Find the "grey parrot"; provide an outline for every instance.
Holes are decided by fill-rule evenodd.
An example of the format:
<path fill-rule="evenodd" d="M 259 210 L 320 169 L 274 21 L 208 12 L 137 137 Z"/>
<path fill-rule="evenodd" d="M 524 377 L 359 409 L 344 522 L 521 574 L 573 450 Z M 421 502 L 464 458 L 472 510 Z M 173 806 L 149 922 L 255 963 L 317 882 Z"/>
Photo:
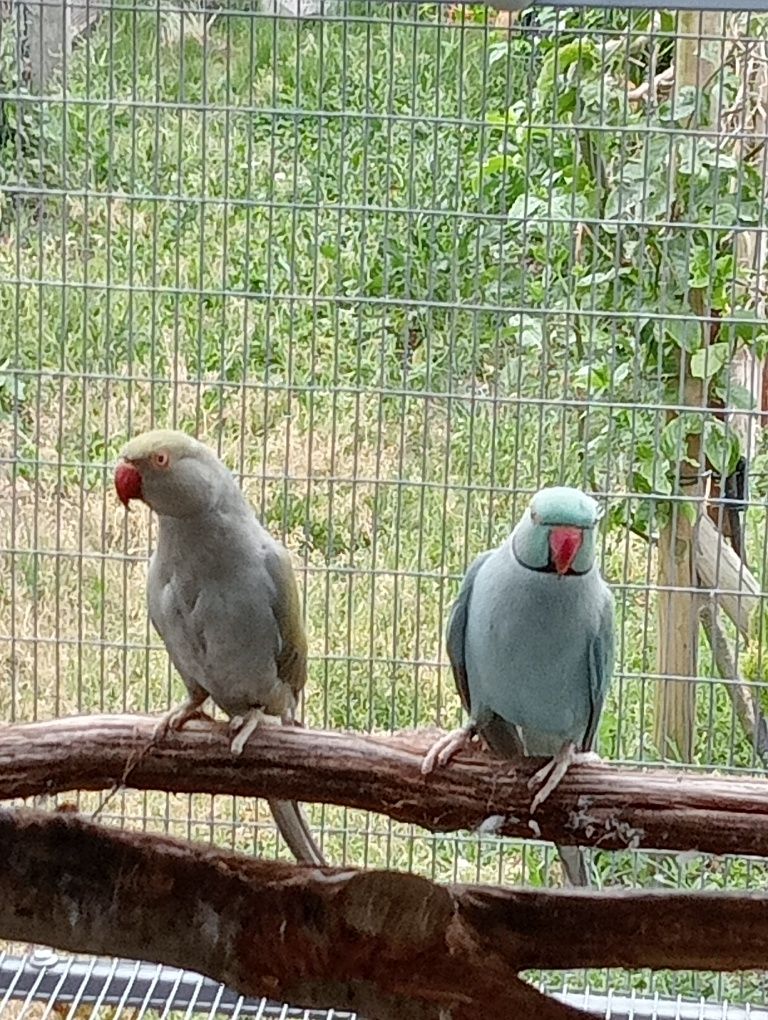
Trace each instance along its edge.
<path fill-rule="evenodd" d="M 298 696 L 306 681 L 307 647 L 298 590 L 288 551 L 261 526 L 230 471 L 207 446 L 182 432 L 160 430 L 140 434 L 125 445 L 115 472 L 115 488 L 126 508 L 132 499 L 142 501 L 158 514 L 159 526 L 157 547 L 150 561 L 147 587 L 150 617 L 187 689 L 187 700 L 163 719 L 158 733 L 180 728 L 200 712 L 208 696 L 230 717 L 231 751 L 238 756 L 264 715 L 278 716 L 284 724 L 294 724 Z M 270 807 L 283 837 L 298 861 L 319 865 L 326 864 L 296 803 L 269 800 Z"/>
<path fill-rule="evenodd" d="M 447 650 L 457 688 L 470 720 L 464 727 L 439 739 L 427 752 L 421 770 L 426 774 L 443 764 L 478 734 L 496 755 L 512 759 L 522 756 L 551 756 L 551 760 L 530 779 L 530 787 L 538 790 L 531 804 L 531 814 L 549 796 L 573 762 L 596 759 L 593 749 L 604 701 L 612 678 L 614 650 L 614 599 L 595 562 L 596 527 L 602 514 L 597 502 L 578 489 L 551 486 L 536 493 L 521 520 L 501 546 L 478 556 L 470 566 L 451 611 L 447 628 Z M 584 855 L 578 847 L 557 847 L 569 881 L 575 885 L 589 885 Z"/>

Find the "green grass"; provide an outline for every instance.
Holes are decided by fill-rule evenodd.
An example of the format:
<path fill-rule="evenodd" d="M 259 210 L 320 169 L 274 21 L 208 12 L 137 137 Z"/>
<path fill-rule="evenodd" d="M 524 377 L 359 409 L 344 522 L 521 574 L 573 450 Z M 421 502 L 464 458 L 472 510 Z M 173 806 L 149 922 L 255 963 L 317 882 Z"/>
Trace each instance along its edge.
<path fill-rule="evenodd" d="M 305 717 L 314 725 L 384 730 L 456 721 L 461 717 L 441 646 L 445 615 L 466 565 L 480 551 L 505 536 L 531 488 L 560 479 L 579 481 L 579 409 L 559 404 L 575 357 L 555 324 L 546 349 L 526 347 L 509 315 L 497 312 L 498 253 L 493 232 L 478 213 L 501 213 L 477 182 L 491 150 L 488 131 L 476 125 L 527 86 L 529 44 L 477 26 L 471 32 L 424 15 L 418 28 L 391 18 L 389 5 L 370 22 L 293 24 L 221 15 L 201 45 L 200 18 L 118 12 L 77 49 L 69 64 L 67 103 L 53 93 L 30 123 L 44 126 L 44 146 L 21 163 L 5 148 L 3 178 L 42 188 L 43 198 L 0 192 L 0 366 L 16 370 L 0 378 L 0 449 L 11 449 L 15 421 L 18 468 L 0 475 L 3 534 L 17 552 L 0 578 L 3 641 L 0 713 L 17 720 L 80 711 L 160 710 L 180 696 L 180 684 L 147 624 L 143 582 L 150 535 L 144 513 L 125 515 L 111 492 L 110 463 L 126 436 L 155 422 L 198 430 L 237 469 L 266 524 L 289 544 L 301 569 L 311 653 Z M 409 868 L 445 879 L 549 883 L 550 851 L 470 838 L 433 839 L 379 817 L 319 807 L 311 811 L 331 860 Z M 602 751 L 613 758 L 657 760 L 650 741 L 655 629 L 647 547 L 635 537 L 611 533 L 605 544 L 605 573 L 617 586 L 620 673 L 601 725 Z M 126 796 L 108 809 L 130 824 L 146 824 L 244 849 L 279 852 L 265 807 L 246 801 Z M 601 855 L 597 863 L 605 883 L 721 888 L 764 882 L 764 868 L 737 861 L 678 862 L 670 856 Z M 720 687 L 699 697 L 698 765 L 749 767 L 752 751 L 731 720 L 730 703 Z M 764 992 L 750 981 L 643 974 L 612 979 L 638 988 L 756 1000 Z M 546 266 L 520 276 L 546 307 Z M 609 978 L 591 974 L 593 989 Z"/>

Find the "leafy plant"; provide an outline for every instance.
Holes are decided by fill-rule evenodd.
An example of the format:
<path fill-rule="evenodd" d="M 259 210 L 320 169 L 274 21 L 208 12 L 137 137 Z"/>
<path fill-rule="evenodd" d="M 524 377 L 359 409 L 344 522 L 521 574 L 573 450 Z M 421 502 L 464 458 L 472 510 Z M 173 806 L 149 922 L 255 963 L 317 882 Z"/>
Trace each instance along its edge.
<path fill-rule="evenodd" d="M 506 220 L 490 240 L 503 254 L 497 279 L 505 300 L 521 305 L 523 313 L 509 334 L 527 348 L 544 345 L 541 310 L 557 305 L 569 327 L 559 338 L 550 332 L 548 357 L 564 365 L 562 398 L 598 404 L 582 414 L 582 461 L 571 469 L 604 491 L 618 472 L 634 493 L 647 499 L 615 506 L 610 520 L 646 533 L 679 485 L 680 465 L 689 460 L 689 439 L 698 435 L 708 468 L 722 477 L 732 471 L 740 455 L 738 438 L 721 419 L 687 406 L 684 377 L 700 380 L 709 401 L 727 410 L 751 408 L 751 394 L 729 381 L 729 366 L 741 347 L 747 346 L 762 354 L 768 347 L 768 325 L 757 320 L 734 248 L 738 229 L 764 228 L 767 218 L 761 169 L 739 158 L 734 144 L 691 129 L 710 113 L 707 104 L 714 93 L 726 106 L 740 86 L 734 66 L 724 65 L 704 89 L 680 88 L 673 98 L 630 102 L 631 81 L 647 81 L 671 64 L 676 24 L 667 14 L 647 33 L 656 14 L 614 15 L 616 33 L 588 31 L 597 12 L 557 13 L 558 34 L 537 39 L 538 72 L 532 93 L 489 119 L 497 141 L 480 174 L 482 197 L 506 212 Z M 692 291 L 700 293 L 701 315 L 692 314 Z"/>

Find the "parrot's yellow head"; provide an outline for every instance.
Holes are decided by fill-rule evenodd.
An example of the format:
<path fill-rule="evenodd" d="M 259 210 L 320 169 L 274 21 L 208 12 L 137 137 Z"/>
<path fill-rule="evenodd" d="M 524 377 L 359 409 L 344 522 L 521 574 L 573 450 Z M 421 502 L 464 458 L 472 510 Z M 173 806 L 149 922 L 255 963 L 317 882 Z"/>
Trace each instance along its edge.
<path fill-rule="evenodd" d="M 154 430 L 140 434 L 128 442 L 121 452 L 114 476 L 115 489 L 122 503 L 127 507 L 131 500 L 141 500 L 160 515 L 176 517 L 189 517 L 211 506 L 225 476 L 231 477 L 213 451 L 196 439 L 181 432 L 172 430 Z"/>

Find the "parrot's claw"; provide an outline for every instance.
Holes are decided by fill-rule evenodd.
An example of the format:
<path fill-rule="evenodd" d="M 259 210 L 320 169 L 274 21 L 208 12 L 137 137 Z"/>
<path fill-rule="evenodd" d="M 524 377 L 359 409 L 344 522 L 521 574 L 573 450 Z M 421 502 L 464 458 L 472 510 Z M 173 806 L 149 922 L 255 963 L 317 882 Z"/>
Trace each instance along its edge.
<path fill-rule="evenodd" d="M 264 717 L 264 712 L 259 706 L 251 709 L 243 716 L 236 716 L 231 719 L 229 725 L 229 730 L 232 736 L 230 751 L 234 757 L 241 755 L 248 740 L 261 723 Z"/>
<path fill-rule="evenodd" d="M 475 729 L 474 724 L 468 724 L 460 728 L 442 736 L 433 743 L 424 757 L 421 767 L 422 774 L 426 775 L 432 772 L 436 766 L 445 766 L 460 750 L 465 749 L 475 735 Z"/>
<path fill-rule="evenodd" d="M 169 732 L 181 730 L 187 722 L 205 715 L 202 710 L 202 701 L 190 698 L 174 709 L 165 714 L 156 725 L 153 735 L 153 742 L 158 742 L 163 740 Z"/>
<path fill-rule="evenodd" d="M 547 764 L 540 769 L 528 780 L 528 789 L 539 788 L 531 803 L 530 814 L 534 814 L 537 809 L 546 800 L 559 784 L 571 766 L 575 764 L 593 764 L 601 761 L 600 756 L 593 752 L 580 752 L 573 743 L 567 743 Z"/>

